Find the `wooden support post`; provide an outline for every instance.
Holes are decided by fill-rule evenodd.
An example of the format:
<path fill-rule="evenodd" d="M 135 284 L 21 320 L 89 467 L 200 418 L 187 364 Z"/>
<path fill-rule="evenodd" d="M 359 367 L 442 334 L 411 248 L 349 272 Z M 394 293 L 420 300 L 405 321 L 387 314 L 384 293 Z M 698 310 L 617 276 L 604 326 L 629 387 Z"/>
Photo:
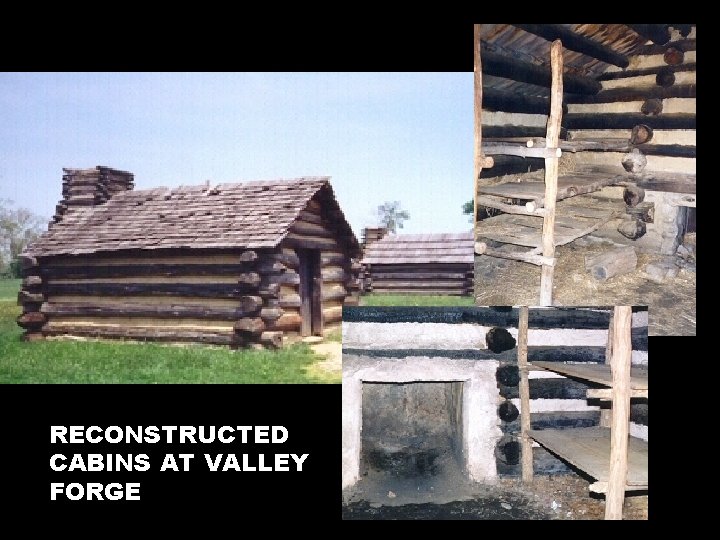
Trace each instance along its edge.
<path fill-rule="evenodd" d="M 522 479 L 524 483 L 530 483 L 533 479 L 533 461 L 532 444 L 529 433 L 531 427 L 530 416 L 530 406 L 527 353 L 528 353 L 528 318 L 529 310 L 527 306 L 520 306 L 519 311 L 518 336 L 518 364 L 520 375 L 519 389 L 521 404 L 520 414 L 521 418 L 522 471 Z"/>
<path fill-rule="evenodd" d="M 630 405 L 630 373 L 632 348 L 631 339 L 631 306 L 616 306 L 614 309 L 613 328 L 612 385 L 613 402 L 612 406 L 610 462 L 605 519 L 618 520 L 622 519 L 623 506 L 627 476 L 627 469 Z"/>
<path fill-rule="evenodd" d="M 614 331 L 614 311 L 610 313 L 610 317 L 608 329 L 608 334 L 605 355 L 605 365 L 611 365 L 613 347 Z M 610 427 L 611 423 L 611 410 L 607 408 L 607 404 L 603 404 L 602 407 L 599 425 L 602 427 Z"/>
<path fill-rule="evenodd" d="M 558 146 L 562 116 L 563 84 L 563 62 L 562 43 L 557 40 L 552 43 L 551 52 L 552 86 L 551 91 L 551 107 L 547 125 L 546 145 L 550 148 Z M 542 246 L 544 257 L 554 258 L 555 249 L 554 240 L 555 210 L 557 194 L 558 157 L 545 158 L 545 214 L 543 218 Z M 541 271 L 540 306 L 552 306 L 552 293 L 554 266 L 543 265 Z"/>
<path fill-rule="evenodd" d="M 473 197 L 474 201 L 473 214 L 473 230 L 476 231 L 477 227 L 476 223 L 478 207 L 478 184 L 483 165 L 481 123 L 482 113 L 482 76 L 480 50 L 480 25 L 475 23 L 474 28 L 474 188 Z"/>

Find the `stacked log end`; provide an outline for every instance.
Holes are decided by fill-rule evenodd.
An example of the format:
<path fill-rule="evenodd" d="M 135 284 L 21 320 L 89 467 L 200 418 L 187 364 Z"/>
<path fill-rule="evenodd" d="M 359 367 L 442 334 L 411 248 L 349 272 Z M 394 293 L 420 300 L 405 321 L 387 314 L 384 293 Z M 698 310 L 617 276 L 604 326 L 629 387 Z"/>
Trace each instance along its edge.
<path fill-rule="evenodd" d="M 104 203 L 117 192 L 134 189 L 134 174 L 101 166 L 89 169 L 75 169 L 65 168 L 62 183 L 62 200 L 56 207 L 56 212 L 51 223 L 59 222 L 67 211 L 73 207 L 89 207 Z"/>
<path fill-rule="evenodd" d="M 43 282 L 39 272 L 40 267 L 36 257 L 22 255 L 20 258 L 22 267 L 22 286 L 18 296 L 18 304 L 22 306 L 22 313 L 17 319 L 17 324 L 25 330 L 22 339 L 26 341 L 34 341 L 42 339 L 43 335 L 41 330 L 47 319 L 46 315 L 41 312 L 41 307 L 45 299 L 43 292 Z"/>

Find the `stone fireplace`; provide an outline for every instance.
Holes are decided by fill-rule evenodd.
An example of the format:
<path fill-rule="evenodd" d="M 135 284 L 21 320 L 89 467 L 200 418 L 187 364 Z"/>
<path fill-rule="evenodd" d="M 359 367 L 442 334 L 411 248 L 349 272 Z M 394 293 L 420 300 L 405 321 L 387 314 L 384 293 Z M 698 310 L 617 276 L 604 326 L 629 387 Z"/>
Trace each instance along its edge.
<path fill-rule="evenodd" d="M 343 488 L 353 486 L 368 470 L 379 470 L 401 478 L 441 475 L 453 471 L 460 471 L 468 480 L 491 482 L 496 478 L 495 447 L 502 434 L 497 421 L 498 390 L 496 380 L 498 362 L 489 360 L 465 360 L 440 357 L 408 356 L 401 358 L 374 357 L 359 354 L 343 356 L 343 427 L 342 438 Z"/>

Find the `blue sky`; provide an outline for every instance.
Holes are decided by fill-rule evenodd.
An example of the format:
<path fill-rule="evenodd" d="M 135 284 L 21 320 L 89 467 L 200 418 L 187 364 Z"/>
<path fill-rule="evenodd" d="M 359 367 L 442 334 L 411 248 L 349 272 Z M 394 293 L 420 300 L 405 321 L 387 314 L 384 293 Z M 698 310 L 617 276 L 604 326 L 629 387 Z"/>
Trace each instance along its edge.
<path fill-rule="evenodd" d="M 473 73 L 0 73 L 0 195 L 49 219 L 60 198 L 62 167 L 110 166 L 135 173 L 136 189 L 204 183 L 329 175 L 341 206 L 358 237 L 363 226 L 375 225 L 377 205 L 397 199 L 411 215 L 401 232 L 407 233 L 458 232 L 472 228 L 460 206 L 472 197 Z"/>

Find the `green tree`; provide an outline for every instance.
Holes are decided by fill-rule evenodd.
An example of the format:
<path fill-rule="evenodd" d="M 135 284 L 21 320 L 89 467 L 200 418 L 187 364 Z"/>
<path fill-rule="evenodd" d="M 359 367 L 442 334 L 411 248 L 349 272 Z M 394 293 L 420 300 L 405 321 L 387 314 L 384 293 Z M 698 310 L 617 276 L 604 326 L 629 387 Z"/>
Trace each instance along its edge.
<path fill-rule="evenodd" d="M 464 215 L 466 215 L 470 216 L 469 221 L 471 224 L 474 220 L 473 221 L 474 204 L 474 200 L 470 200 L 463 204 L 462 209 Z"/>
<path fill-rule="evenodd" d="M 378 207 L 378 215 L 380 224 L 390 232 L 395 233 L 397 228 L 403 229 L 404 221 L 410 218 L 409 212 L 400 209 L 400 201 L 394 201 L 392 202 L 386 202 Z"/>
<path fill-rule="evenodd" d="M 12 200 L 0 199 L 0 274 L 19 278 L 20 268 L 18 257 L 28 244 L 35 240 L 45 228 L 46 220 L 40 216 L 25 208 L 14 208 Z"/>

